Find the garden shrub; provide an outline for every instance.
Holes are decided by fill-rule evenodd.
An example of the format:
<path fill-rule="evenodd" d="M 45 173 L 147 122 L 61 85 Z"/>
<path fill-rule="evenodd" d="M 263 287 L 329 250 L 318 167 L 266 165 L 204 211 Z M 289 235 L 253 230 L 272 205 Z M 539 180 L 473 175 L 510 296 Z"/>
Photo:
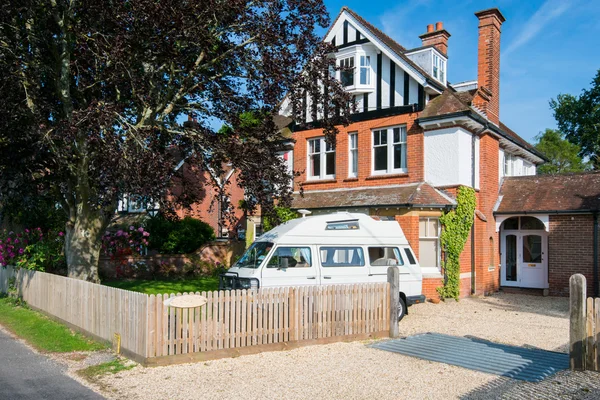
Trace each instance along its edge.
<path fill-rule="evenodd" d="M 4 266 L 11 265 L 21 268 L 32 270 L 51 272 L 62 271 L 66 269 L 66 261 L 64 255 L 64 232 L 49 231 L 45 232 L 39 227 L 34 229 L 27 228 L 20 232 L 3 230 L 0 234 L 0 265 Z"/>
<path fill-rule="evenodd" d="M 193 252 L 209 241 L 214 240 L 215 236 L 214 231 L 208 224 L 198 219 L 190 217 L 186 217 L 180 220 L 171 220 L 159 215 L 159 216 L 149 218 L 146 222 L 146 229 L 152 233 L 149 243 L 149 248 L 157 251 L 162 254 L 184 254 Z"/>

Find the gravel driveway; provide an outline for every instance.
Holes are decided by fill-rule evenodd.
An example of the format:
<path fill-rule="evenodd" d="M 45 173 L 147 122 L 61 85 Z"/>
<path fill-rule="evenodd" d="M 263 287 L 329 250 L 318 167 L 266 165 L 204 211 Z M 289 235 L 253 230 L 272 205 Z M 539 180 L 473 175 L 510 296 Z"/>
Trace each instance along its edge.
<path fill-rule="evenodd" d="M 265 353 L 201 363 L 152 368 L 139 367 L 102 379 L 108 397 L 118 399 L 298 399 L 316 398 L 337 399 L 494 399 L 498 398 L 521 399 L 590 399 L 600 397 L 600 375 L 593 373 L 574 373 L 566 371 L 537 384 L 522 382 L 444 364 L 427 361 L 366 347 L 364 341 L 305 347 L 289 351 Z M 468 335 L 513 345 L 532 346 L 549 350 L 566 351 L 568 339 L 568 299 L 508 294 L 499 294 L 491 297 L 466 299 L 437 304 L 428 303 L 411 307 L 410 313 L 400 324 L 400 335 L 428 332 L 438 332 L 461 336 Z"/>

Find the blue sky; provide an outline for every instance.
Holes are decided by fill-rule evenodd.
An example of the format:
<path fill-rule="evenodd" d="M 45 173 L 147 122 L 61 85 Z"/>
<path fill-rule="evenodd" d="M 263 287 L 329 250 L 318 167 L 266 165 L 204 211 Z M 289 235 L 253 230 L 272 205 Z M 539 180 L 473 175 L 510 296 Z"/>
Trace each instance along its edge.
<path fill-rule="evenodd" d="M 473 12 L 492 7 L 498 7 L 507 19 L 502 28 L 501 45 L 501 120 L 524 138 L 532 142 L 537 134 L 547 128 L 555 128 L 556 124 L 548 103 L 560 93 L 579 94 L 583 88 L 588 88 L 600 65 L 600 0 L 548 0 L 544 1 L 516 0 L 483 1 L 421 0 L 400 1 L 380 0 L 325 0 L 333 22 L 342 6 L 346 5 L 407 48 L 419 47 L 421 42 L 418 36 L 425 32 L 427 24 L 442 21 L 451 35 L 449 42 L 448 80 L 454 82 L 477 79 L 477 20 Z"/>

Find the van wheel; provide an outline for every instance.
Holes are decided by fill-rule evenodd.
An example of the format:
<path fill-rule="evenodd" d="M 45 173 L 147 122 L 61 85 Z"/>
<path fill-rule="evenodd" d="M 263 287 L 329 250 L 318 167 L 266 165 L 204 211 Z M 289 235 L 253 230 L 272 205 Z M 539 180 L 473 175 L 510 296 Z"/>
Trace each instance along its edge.
<path fill-rule="evenodd" d="M 401 298 L 399 298 L 398 309 L 398 321 L 401 321 L 406 314 L 406 306 L 405 301 Z"/>

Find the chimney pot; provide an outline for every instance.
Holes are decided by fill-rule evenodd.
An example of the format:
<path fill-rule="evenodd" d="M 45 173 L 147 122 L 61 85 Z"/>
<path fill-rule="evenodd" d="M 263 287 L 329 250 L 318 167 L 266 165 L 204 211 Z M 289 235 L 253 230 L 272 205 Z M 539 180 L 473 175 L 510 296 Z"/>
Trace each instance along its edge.
<path fill-rule="evenodd" d="M 443 23 L 441 22 L 436 22 L 436 29 L 434 30 L 438 31 L 443 29 Z"/>
<path fill-rule="evenodd" d="M 427 33 L 435 31 L 434 30 L 434 25 L 432 24 L 428 24 L 427 27 Z"/>

